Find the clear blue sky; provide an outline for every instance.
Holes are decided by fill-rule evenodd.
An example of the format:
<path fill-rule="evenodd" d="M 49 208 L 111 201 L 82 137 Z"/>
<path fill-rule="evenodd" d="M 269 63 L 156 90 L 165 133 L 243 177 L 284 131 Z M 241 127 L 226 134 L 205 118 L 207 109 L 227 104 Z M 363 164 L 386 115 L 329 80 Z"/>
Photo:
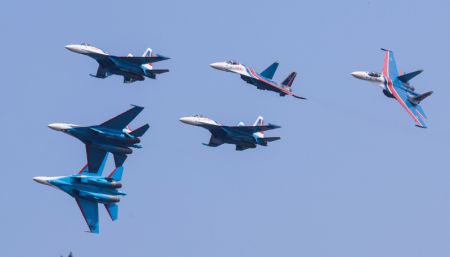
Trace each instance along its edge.
<path fill-rule="evenodd" d="M 450 86 L 448 80 L 450 64 L 449 1 L 355 1 L 231 1 L 3 1 L 0 10 L 2 33 L 0 116 L 3 132 L 1 152 L 2 168 L 0 251 L 2 256 L 58 256 L 73 251 L 76 256 L 241 257 L 380 257 L 450 256 L 450 176 L 448 172 Z M 129 108 L 129 104 L 143 105 L 147 108 L 133 123 L 134 128 L 149 121 L 151 128 L 143 140 L 143 149 L 135 151 L 125 164 L 124 189 L 128 194 L 120 203 L 119 221 L 111 222 L 104 209 L 100 209 L 101 235 L 85 234 L 86 225 L 73 199 L 63 193 L 33 182 L 33 176 L 70 175 L 86 162 L 83 145 L 75 139 L 46 127 L 51 122 L 69 122 L 87 125 L 97 124 Z M 425 72 L 413 81 L 419 92 L 434 90 L 435 94 L 422 104 L 429 117 L 427 130 L 418 129 L 400 105 L 385 97 L 377 87 L 350 77 L 353 70 L 381 70 L 383 57 L 380 47 L 394 49 L 399 67 L 406 71 L 423 68 Z M 170 72 L 153 79 L 124 86 L 121 76 L 100 80 L 87 75 L 96 71 L 96 61 L 63 49 L 65 44 L 88 42 L 114 54 L 141 54 L 148 47 L 173 59 L 155 65 L 159 68 L 170 68 Z M 200 113 L 227 124 L 250 123 L 259 115 L 284 128 L 268 133 L 283 138 L 266 148 L 237 152 L 229 144 L 212 150 L 200 144 L 209 140 L 208 131 L 179 123 L 178 117 Z M 291 70 L 300 73 L 293 89 L 310 100 L 304 101 L 256 90 L 234 75 L 214 70 L 207 64 L 233 58 L 260 71 L 274 61 L 281 62 L 275 80 L 281 81 Z"/>

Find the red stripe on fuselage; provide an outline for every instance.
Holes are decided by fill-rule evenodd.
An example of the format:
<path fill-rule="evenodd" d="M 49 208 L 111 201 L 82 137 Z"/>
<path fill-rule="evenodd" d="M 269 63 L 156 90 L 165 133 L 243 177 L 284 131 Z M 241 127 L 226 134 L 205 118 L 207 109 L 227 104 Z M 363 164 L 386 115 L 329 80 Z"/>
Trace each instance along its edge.
<path fill-rule="evenodd" d="M 274 87 L 278 89 L 284 93 L 290 95 L 291 95 L 291 92 L 288 91 L 269 81 L 265 79 L 260 77 L 252 68 L 249 68 L 249 70 L 252 76 L 253 76 L 257 79 L 264 82 L 265 83 L 269 84 L 269 85 Z"/>

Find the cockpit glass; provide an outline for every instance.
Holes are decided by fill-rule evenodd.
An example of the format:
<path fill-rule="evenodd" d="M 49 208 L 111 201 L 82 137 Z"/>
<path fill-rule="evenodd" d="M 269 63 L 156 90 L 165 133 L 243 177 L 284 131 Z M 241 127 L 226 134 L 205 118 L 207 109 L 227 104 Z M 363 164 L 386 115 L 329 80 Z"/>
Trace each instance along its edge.
<path fill-rule="evenodd" d="M 229 64 L 235 65 L 240 64 L 238 62 L 233 60 L 230 60 L 226 62 Z"/>
<path fill-rule="evenodd" d="M 88 43 L 83 43 L 80 45 L 87 46 L 92 46 Z"/>
<path fill-rule="evenodd" d="M 381 77 L 381 74 L 377 72 L 369 72 L 369 74 L 368 75 L 372 77 Z"/>

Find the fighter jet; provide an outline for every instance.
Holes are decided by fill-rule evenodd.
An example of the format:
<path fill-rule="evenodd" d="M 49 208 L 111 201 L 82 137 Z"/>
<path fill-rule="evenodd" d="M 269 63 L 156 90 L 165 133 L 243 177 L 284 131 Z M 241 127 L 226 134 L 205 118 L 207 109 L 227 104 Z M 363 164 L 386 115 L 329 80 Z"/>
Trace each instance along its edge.
<path fill-rule="evenodd" d="M 105 156 L 97 171 L 89 170 L 87 164 L 82 168 L 78 174 L 69 176 L 47 177 L 34 177 L 33 180 L 42 184 L 51 186 L 63 191 L 73 197 L 76 201 L 89 228 L 89 232 L 94 233 L 99 233 L 99 227 L 98 204 L 104 204 L 105 207 L 110 217 L 114 222 L 118 217 L 118 208 L 117 204 L 120 200 L 119 196 L 127 195 L 118 189 L 122 187 L 121 180 L 123 171 L 123 167 L 118 167 L 113 170 L 110 175 L 106 177 L 102 177 L 102 173 L 108 156 Z"/>
<path fill-rule="evenodd" d="M 116 56 L 108 54 L 102 50 L 86 43 L 80 44 L 82 45 L 74 44 L 66 45 L 65 48 L 76 53 L 84 54 L 96 60 L 99 64 L 96 75 L 89 74 L 94 77 L 103 79 L 113 74 L 119 75 L 124 77 L 124 83 L 131 83 L 137 81 L 143 81 L 146 77 L 156 79 L 156 75 L 170 71 L 167 69 L 154 69 L 152 63 L 169 59 L 171 58 L 153 53 L 151 49 L 149 48 L 145 51 L 142 57 L 134 57 L 131 53 L 127 56 Z"/>
<path fill-rule="evenodd" d="M 257 89 L 263 90 L 267 90 L 275 92 L 282 96 L 288 95 L 293 96 L 299 99 L 307 99 L 297 95 L 292 92 L 292 85 L 297 73 L 293 71 L 281 84 L 281 85 L 271 80 L 272 79 L 277 69 L 279 64 L 276 62 L 274 63 L 262 72 L 258 73 L 252 68 L 239 63 L 236 61 L 229 61 L 225 62 L 218 62 L 210 64 L 211 67 L 222 71 L 231 72 L 236 73 L 240 75 L 242 80 L 257 87 Z"/>
<path fill-rule="evenodd" d="M 383 70 L 381 73 L 375 72 L 356 71 L 350 74 L 356 78 L 372 82 L 381 87 L 385 96 L 396 99 L 414 120 L 417 127 L 426 128 L 424 121 L 427 117 L 421 106 L 418 104 L 433 93 L 433 90 L 422 94 L 415 92 L 415 88 L 409 84 L 410 80 L 421 73 L 422 70 L 415 71 L 410 73 L 399 75 L 396 64 L 393 51 L 382 49 L 385 53 Z"/>
<path fill-rule="evenodd" d="M 137 144 L 141 142 L 140 137 L 142 137 L 148 129 L 150 125 L 146 124 L 132 131 L 127 125 L 144 109 L 143 107 L 136 106 L 123 113 L 99 125 L 87 126 L 81 126 L 73 124 L 61 123 L 53 123 L 48 125 L 48 127 L 54 130 L 63 132 L 72 136 L 82 141 L 85 145 L 88 163 L 88 170 L 97 172 L 103 160 L 107 154 L 107 152 L 111 152 L 114 156 L 115 163 L 116 167 L 121 167 L 128 155 L 132 153 L 132 148 L 142 148 Z"/>
<path fill-rule="evenodd" d="M 216 147 L 226 143 L 236 145 L 236 151 L 240 151 L 252 148 L 256 148 L 257 145 L 267 146 L 269 141 L 270 142 L 281 139 L 280 137 L 265 137 L 264 131 L 275 129 L 281 127 L 273 124 L 264 125 L 263 117 L 259 116 L 253 126 L 247 126 L 241 122 L 236 126 L 228 126 L 222 125 L 209 118 L 199 115 L 191 117 L 184 117 L 180 118 L 180 121 L 187 124 L 205 128 L 211 132 L 211 137 L 208 144 L 203 143 L 204 146 Z"/>

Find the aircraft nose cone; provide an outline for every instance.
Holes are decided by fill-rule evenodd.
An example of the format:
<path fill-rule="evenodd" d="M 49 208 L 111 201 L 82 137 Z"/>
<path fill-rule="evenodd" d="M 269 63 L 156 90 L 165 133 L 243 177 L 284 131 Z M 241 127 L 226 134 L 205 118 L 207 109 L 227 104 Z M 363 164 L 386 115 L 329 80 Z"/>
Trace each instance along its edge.
<path fill-rule="evenodd" d="M 54 130 L 59 131 L 61 130 L 61 126 L 60 125 L 56 123 L 53 123 L 48 125 L 49 128 Z"/>
<path fill-rule="evenodd" d="M 39 177 L 34 177 L 33 180 L 41 184 L 48 185 L 50 185 L 50 183 L 49 183 L 47 178 L 46 177 L 42 177 L 38 176 Z"/>
<path fill-rule="evenodd" d="M 72 128 L 75 125 L 70 124 L 60 123 L 51 123 L 53 124 L 49 124 L 48 127 L 54 130 L 59 131 L 64 131 Z"/>
<path fill-rule="evenodd" d="M 356 78 L 361 79 L 364 77 L 364 72 L 356 71 L 354 72 L 352 72 L 351 75 Z"/>
<path fill-rule="evenodd" d="M 215 63 L 211 63 L 210 66 L 215 69 L 222 70 L 223 70 L 223 67 L 221 63 L 217 62 Z"/>
<path fill-rule="evenodd" d="M 75 46 L 77 45 L 70 44 L 65 46 L 66 49 L 71 51 L 76 52 L 77 47 Z"/>
<path fill-rule="evenodd" d="M 189 117 L 183 117 L 179 119 L 180 121 L 181 122 L 186 124 L 190 124 L 190 122 L 188 121 L 190 121 Z"/>

